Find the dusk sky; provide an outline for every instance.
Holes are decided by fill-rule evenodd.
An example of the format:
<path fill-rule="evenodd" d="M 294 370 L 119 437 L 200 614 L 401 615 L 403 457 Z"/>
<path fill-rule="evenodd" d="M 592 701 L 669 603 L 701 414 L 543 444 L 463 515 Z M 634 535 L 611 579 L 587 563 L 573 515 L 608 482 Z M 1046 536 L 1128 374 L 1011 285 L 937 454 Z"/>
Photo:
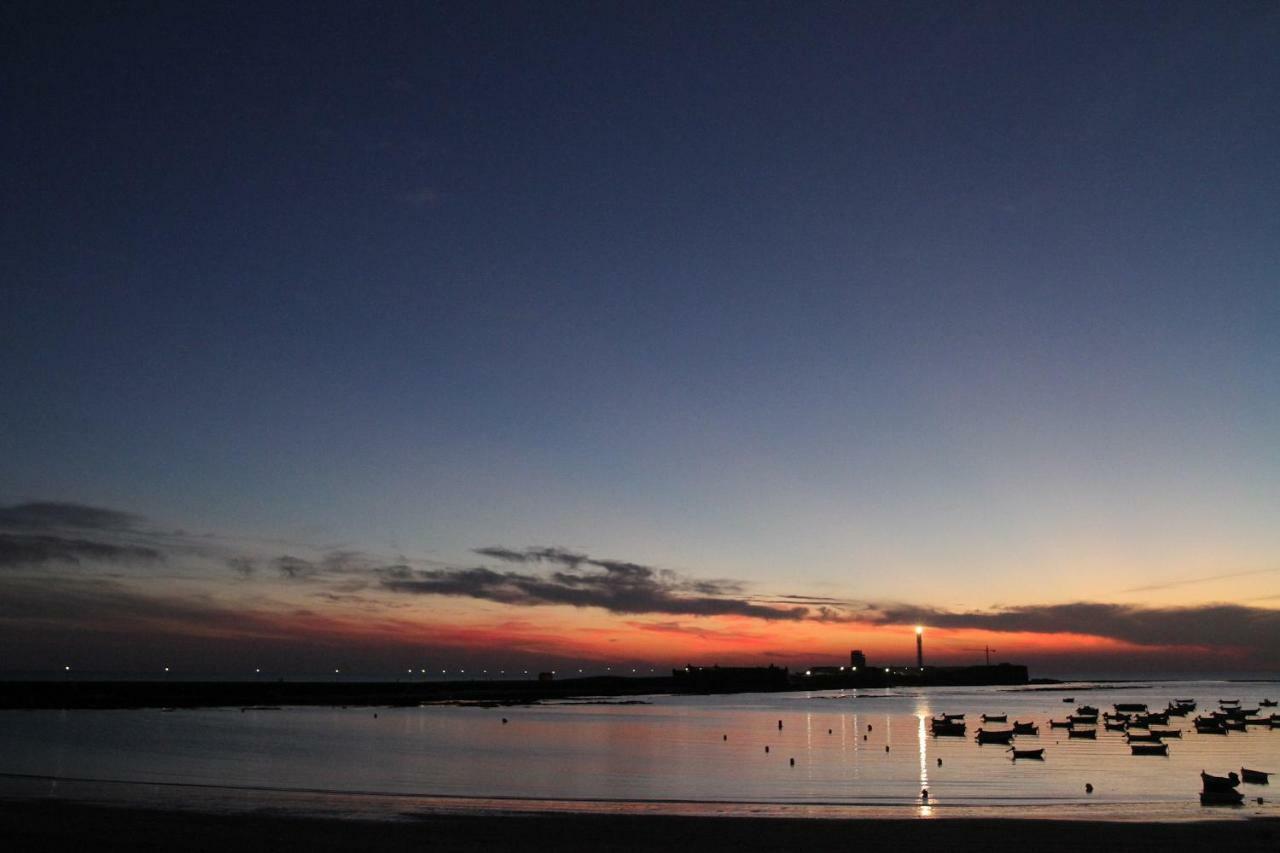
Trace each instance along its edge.
<path fill-rule="evenodd" d="M 1280 3 L 55 3 L 19 1 L 0 10 L 0 670 L 208 671 L 213 672 L 568 667 L 842 663 L 854 647 L 885 663 L 913 659 L 913 625 L 925 624 L 931 662 L 980 662 L 985 644 L 1038 675 L 1116 672 L 1277 672 L 1280 655 Z"/>

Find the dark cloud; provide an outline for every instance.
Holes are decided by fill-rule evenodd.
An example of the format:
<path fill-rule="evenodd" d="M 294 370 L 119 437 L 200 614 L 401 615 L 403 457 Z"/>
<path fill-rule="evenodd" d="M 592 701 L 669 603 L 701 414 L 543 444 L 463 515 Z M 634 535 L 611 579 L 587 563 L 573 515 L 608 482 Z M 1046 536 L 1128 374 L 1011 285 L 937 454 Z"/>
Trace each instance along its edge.
<path fill-rule="evenodd" d="M 475 549 L 474 553 L 503 561 L 523 563 L 540 563 L 545 562 L 556 563 L 576 568 L 585 562 L 592 562 L 588 556 L 557 547 L 531 547 L 519 551 L 500 546 L 489 546 Z"/>
<path fill-rule="evenodd" d="M 1077 602 L 1068 604 L 1021 606 L 988 611 L 957 612 L 907 605 L 883 606 L 859 615 L 859 621 L 880 624 L 921 624 L 941 628 L 964 628 L 1003 632 L 1066 633 L 1100 636 L 1141 645 L 1231 646 L 1256 650 L 1275 659 L 1280 653 L 1280 610 L 1225 604 L 1175 608 L 1152 608 L 1121 604 Z"/>
<path fill-rule="evenodd" d="M 163 559 L 163 555 L 155 549 L 143 546 L 115 544 L 85 539 L 45 535 L 0 533 L 0 568 L 32 567 L 50 563 L 78 564 L 84 561 L 120 563 L 157 562 Z"/>
<path fill-rule="evenodd" d="M 274 559 L 272 563 L 282 577 L 291 580 L 304 580 L 313 577 L 321 571 L 320 566 L 315 562 L 301 558 L 286 555 Z"/>
<path fill-rule="evenodd" d="M 97 530 L 127 530 L 135 527 L 143 520 L 140 516 L 120 511 L 66 502 L 29 502 L 0 507 L 0 527 L 15 529 L 73 528 Z"/>
<path fill-rule="evenodd" d="M 246 557 L 237 556 L 228 558 L 226 562 L 229 568 L 241 576 L 247 578 L 252 576 L 256 570 L 256 566 L 253 560 Z"/>
<path fill-rule="evenodd" d="M 481 549 L 480 553 L 516 562 L 552 562 L 570 567 L 571 571 L 556 571 L 546 576 L 484 568 L 418 570 L 407 577 L 383 577 L 382 586 L 394 592 L 468 597 L 521 606 L 560 605 L 601 608 L 616 613 L 634 614 L 653 613 L 688 615 L 739 615 L 768 620 L 801 620 L 809 614 L 805 607 L 781 608 L 764 606 L 736 597 L 727 597 L 722 594 L 738 590 L 736 582 L 690 581 L 672 572 L 624 561 L 598 560 L 558 549 L 530 549 L 519 552 L 496 547 Z"/>

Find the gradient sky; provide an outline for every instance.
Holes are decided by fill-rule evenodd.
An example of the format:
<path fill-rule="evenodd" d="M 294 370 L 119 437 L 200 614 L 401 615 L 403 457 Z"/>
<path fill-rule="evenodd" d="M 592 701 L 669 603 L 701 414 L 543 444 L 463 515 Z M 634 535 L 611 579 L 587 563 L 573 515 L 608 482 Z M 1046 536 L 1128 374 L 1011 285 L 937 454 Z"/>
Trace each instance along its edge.
<path fill-rule="evenodd" d="M 1280 670 L 1280 5 L 1269 3 L 416 4 L 14 3 L 0 11 L 0 626 L 8 669 L 40 669 L 71 660 L 101 669 L 148 670 L 175 656 L 206 670 L 233 670 L 252 657 L 276 667 L 443 665 L 719 661 L 817 662 L 859 645 L 887 659 L 910 660 L 912 623 L 925 620 L 936 660 L 972 660 L 985 643 L 1040 670 Z"/>

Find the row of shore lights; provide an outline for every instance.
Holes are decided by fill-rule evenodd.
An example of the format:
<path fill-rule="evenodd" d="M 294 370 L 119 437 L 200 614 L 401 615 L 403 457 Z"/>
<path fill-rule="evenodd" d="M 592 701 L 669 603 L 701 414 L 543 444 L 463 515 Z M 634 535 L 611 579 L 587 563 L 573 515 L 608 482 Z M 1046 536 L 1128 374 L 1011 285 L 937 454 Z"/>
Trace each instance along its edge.
<path fill-rule="evenodd" d="M 410 668 L 406 671 L 411 676 L 416 672 L 425 676 L 429 672 L 425 668 L 417 670 Z M 169 673 L 172 669 L 168 666 L 164 666 L 162 672 Z M 66 665 L 63 670 L 69 673 L 72 669 L 71 665 Z M 255 674 L 262 674 L 261 668 L 255 668 Z M 336 667 L 333 671 L 334 674 L 340 674 L 341 670 Z M 466 674 L 466 669 L 459 669 L 458 674 Z M 485 669 L 480 672 L 485 675 L 489 674 L 489 670 Z M 506 671 L 503 669 L 498 671 L 498 674 L 505 675 Z M 560 671 L 554 670 L 550 670 L 552 675 L 556 675 Z M 579 667 L 577 671 L 580 675 L 585 671 Z M 638 672 L 638 668 L 630 668 L 632 673 Z M 442 669 L 440 674 L 448 674 L 448 670 Z M 526 675 L 530 672 L 527 668 L 521 671 Z M 606 667 L 606 671 L 611 672 L 613 667 Z M 655 672 L 655 668 L 649 668 L 650 673 Z"/>

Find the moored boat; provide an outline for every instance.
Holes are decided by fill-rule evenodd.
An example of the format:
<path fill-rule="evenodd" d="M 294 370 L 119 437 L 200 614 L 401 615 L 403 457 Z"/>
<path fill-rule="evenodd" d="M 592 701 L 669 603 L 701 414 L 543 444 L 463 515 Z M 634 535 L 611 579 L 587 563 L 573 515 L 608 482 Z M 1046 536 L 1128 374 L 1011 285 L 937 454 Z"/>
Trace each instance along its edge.
<path fill-rule="evenodd" d="M 1240 777 L 1233 771 L 1229 772 L 1225 777 L 1208 774 L 1202 770 L 1200 775 L 1202 780 L 1203 791 L 1214 792 L 1233 790 L 1240 784 Z"/>
<path fill-rule="evenodd" d="M 931 720 L 931 733 L 935 736 L 964 736 L 966 729 L 966 724 L 962 721 L 955 721 L 942 718 L 935 718 Z"/>
<path fill-rule="evenodd" d="M 1049 724 L 1051 728 L 1070 728 L 1071 724 L 1070 720 L 1056 720 L 1050 719 Z"/>
<path fill-rule="evenodd" d="M 1014 733 L 1012 729 L 1002 730 L 990 730 L 978 729 L 976 732 L 976 740 L 979 744 L 992 743 L 1010 744 Z"/>
<path fill-rule="evenodd" d="M 1097 716 L 1099 712 L 1098 708 L 1086 705 L 1081 705 L 1076 710 L 1077 714 Z"/>
<path fill-rule="evenodd" d="M 1172 738 L 1181 739 L 1182 735 L 1182 730 L 1178 729 L 1150 729 L 1150 735 L 1163 739 Z"/>
<path fill-rule="evenodd" d="M 1073 728 L 1068 731 L 1068 737 L 1073 738 L 1096 739 L 1097 735 L 1097 728 L 1081 729 L 1077 729 Z"/>
<path fill-rule="evenodd" d="M 1139 734 L 1129 732 L 1126 736 L 1128 743 L 1160 743 L 1161 739 L 1159 736 L 1151 733 Z"/>
<path fill-rule="evenodd" d="M 1107 731 L 1113 731 L 1124 732 L 1128 726 L 1123 722 L 1118 722 L 1104 721 L 1104 729 Z"/>
<path fill-rule="evenodd" d="M 1072 724 L 1091 725 L 1096 725 L 1098 718 L 1097 714 L 1093 715 L 1075 714 L 1077 715 L 1069 715 L 1068 719 Z"/>
<path fill-rule="evenodd" d="M 1275 700 L 1267 699 L 1262 699 L 1259 704 L 1263 707 L 1276 707 L 1279 703 Z"/>
<path fill-rule="evenodd" d="M 1130 745 L 1132 755 L 1139 756 L 1168 756 L 1168 745 L 1163 743 L 1134 743 Z"/>
<path fill-rule="evenodd" d="M 1200 800 L 1202 805 L 1240 805 L 1243 801 L 1243 794 L 1235 790 L 1227 791 L 1204 791 L 1200 793 Z"/>
<path fill-rule="evenodd" d="M 1269 772 L 1258 771 L 1241 767 L 1241 776 L 1244 783 L 1253 784 L 1265 785 L 1269 784 Z"/>
<path fill-rule="evenodd" d="M 997 715 L 993 714 L 982 714 L 981 718 L 984 723 L 989 722 L 1007 722 L 1007 714 L 1001 714 Z"/>
<path fill-rule="evenodd" d="M 1218 734 L 1225 735 L 1227 731 L 1221 720 L 1202 717 L 1198 717 L 1192 722 L 1198 734 Z"/>
<path fill-rule="evenodd" d="M 1034 722 L 1029 722 L 1023 723 L 1015 720 L 1012 725 L 1014 733 L 1020 735 L 1038 735 L 1038 728 Z"/>
<path fill-rule="evenodd" d="M 1127 712 L 1132 713 L 1139 712 L 1144 712 L 1148 709 L 1148 705 L 1144 703 L 1116 703 L 1113 707 L 1118 712 Z"/>
<path fill-rule="evenodd" d="M 1013 759 L 1030 759 L 1043 760 L 1045 748 L 1023 750 L 1017 749 L 1011 749 Z"/>

